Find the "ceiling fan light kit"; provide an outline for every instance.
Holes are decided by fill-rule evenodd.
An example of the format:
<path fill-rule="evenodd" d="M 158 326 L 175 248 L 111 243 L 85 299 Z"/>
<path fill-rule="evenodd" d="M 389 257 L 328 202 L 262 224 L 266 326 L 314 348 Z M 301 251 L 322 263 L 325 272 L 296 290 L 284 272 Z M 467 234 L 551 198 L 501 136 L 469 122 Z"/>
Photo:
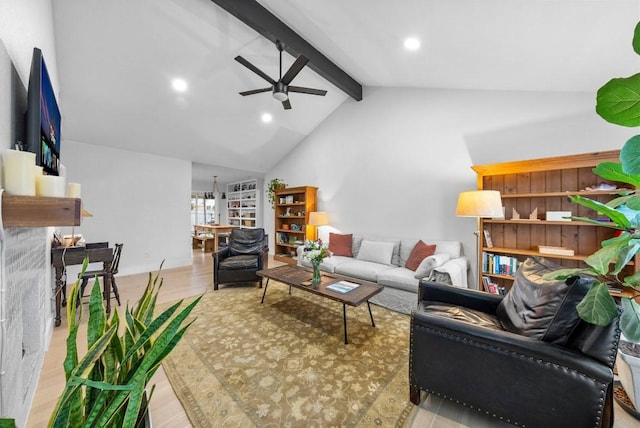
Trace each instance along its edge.
<path fill-rule="evenodd" d="M 240 92 L 239 95 L 246 96 L 264 92 L 272 91 L 272 96 L 283 104 L 283 109 L 291 109 L 288 93 L 293 92 L 324 96 L 328 92 L 325 90 L 294 86 L 289 86 L 292 81 L 305 66 L 309 61 L 303 54 L 298 57 L 287 71 L 283 77 L 282 72 L 282 53 L 284 49 L 284 45 L 281 41 L 276 41 L 276 45 L 279 51 L 279 80 L 276 81 L 241 56 L 236 56 L 235 60 L 271 84 L 271 87 L 263 88 Z"/>

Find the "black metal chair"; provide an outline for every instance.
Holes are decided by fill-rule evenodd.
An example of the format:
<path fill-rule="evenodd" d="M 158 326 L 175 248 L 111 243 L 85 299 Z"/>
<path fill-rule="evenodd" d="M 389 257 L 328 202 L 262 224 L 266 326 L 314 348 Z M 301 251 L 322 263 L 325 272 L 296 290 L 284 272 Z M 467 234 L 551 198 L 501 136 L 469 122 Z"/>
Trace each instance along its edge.
<path fill-rule="evenodd" d="M 259 270 L 266 269 L 268 264 L 268 236 L 262 228 L 250 229 L 234 229 L 229 236 L 228 244 L 212 254 L 213 264 L 214 290 L 218 290 L 220 283 L 229 283 L 250 282 L 259 281 L 262 288 L 262 278 L 255 273 Z"/>
<path fill-rule="evenodd" d="M 119 266 L 123 245 L 124 244 L 115 244 L 112 262 L 110 268 L 111 284 L 114 295 L 119 306 L 121 306 L 119 293 L 116 282 L 115 276 L 118 272 Z M 84 296 L 85 289 L 88 283 L 89 279 L 92 279 L 96 277 L 102 277 L 103 285 L 104 288 L 104 283 L 107 272 L 103 269 L 97 270 L 87 271 L 83 274 L 79 274 L 78 278 L 82 280 L 80 288 L 80 296 Z"/>
<path fill-rule="evenodd" d="M 415 405 L 420 402 L 421 391 L 427 391 L 517 426 L 536 427 L 611 427 L 613 423 L 613 370 L 620 333 L 618 317 L 607 327 L 591 325 L 579 319 L 575 308 L 589 288 L 589 279 L 574 277 L 565 282 L 544 280 L 544 274 L 550 271 L 545 260 L 528 259 L 518 271 L 513 286 L 506 297 L 424 281 L 419 286 L 418 308 L 411 315 L 410 367 L 409 371 L 410 399 Z"/>

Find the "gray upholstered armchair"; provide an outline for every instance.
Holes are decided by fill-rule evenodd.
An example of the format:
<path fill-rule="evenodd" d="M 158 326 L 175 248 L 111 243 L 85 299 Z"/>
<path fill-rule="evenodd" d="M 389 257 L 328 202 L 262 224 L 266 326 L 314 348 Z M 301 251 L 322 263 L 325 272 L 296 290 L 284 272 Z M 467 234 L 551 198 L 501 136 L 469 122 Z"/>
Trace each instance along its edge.
<path fill-rule="evenodd" d="M 518 426 L 535 427 L 611 427 L 613 423 L 613 369 L 620 332 L 618 318 L 608 327 L 593 326 L 579 319 L 575 307 L 589 288 L 589 280 L 575 277 L 564 282 L 543 280 L 543 275 L 557 267 L 542 259 L 528 259 L 518 270 L 513 286 L 506 297 L 434 283 L 422 282 L 419 289 L 418 308 L 412 313 L 409 381 L 411 402 L 418 404 L 422 390 L 451 400 Z"/>
<path fill-rule="evenodd" d="M 268 236 L 261 227 L 256 229 L 233 229 L 229 237 L 228 245 L 213 253 L 213 266 L 214 290 L 218 290 L 219 283 L 231 283 L 259 281 L 262 288 L 262 278 L 255 273 L 259 270 L 267 268 L 268 261 Z"/>

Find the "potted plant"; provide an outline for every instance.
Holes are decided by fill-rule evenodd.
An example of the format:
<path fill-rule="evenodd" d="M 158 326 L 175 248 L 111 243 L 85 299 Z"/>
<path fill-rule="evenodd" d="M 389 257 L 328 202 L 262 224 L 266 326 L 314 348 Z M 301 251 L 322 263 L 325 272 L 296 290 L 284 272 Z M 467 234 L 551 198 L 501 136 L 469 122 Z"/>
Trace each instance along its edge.
<path fill-rule="evenodd" d="M 183 301 L 176 302 L 159 315 L 154 316 L 158 292 L 162 284 L 158 271 L 155 277 L 150 273 L 146 289 L 133 308 L 126 307 L 123 321 L 125 325 L 121 326 L 118 312 L 114 310 L 110 318 L 107 317 L 99 282 L 95 281 L 90 296 L 87 329 L 87 353 L 79 358 L 77 339 L 83 311 L 79 299 L 79 280 L 73 285 L 67 306 L 67 316 L 69 333 L 67 339 L 67 351 L 64 365 L 66 383 L 49 421 L 48 427 L 69 427 L 88 426 L 111 427 L 132 427 L 145 426 L 145 417 L 149 424 L 147 402 L 154 390 L 146 391 L 147 384 L 164 359 L 178 343 L 191 323 L 182 325 L 200 299 L 198 298 L 176 314 Z M 82 273 L 86 270 L 88 263 L 86 258 L 82 267 Z"/>
<path fill-rule="evenodd" d="M 627 140 L 620 153 L 620 163 L 604 162 L 594 168 L 594 172 L 604 179 L 630 185 L 632 189 L 620 193 L 619 197 L 605 204 L 580 196 L 570 196 L 571 201 L 591 209 L 609 218 L 611 222 L 599 222 L 589 218 L 573 217 L 573 219 L 597 224 L 617 230 L 616 236 L 601 243 L 601 248 L 584 260 L 588 267 L 583 269 L 564 269 L 549 275 L 561 279 L 577 274 L 589 276 L 595 279 L 591 288 L 577 308 L 581 319 L 597 325 L 607 325 L 617 314 L 617 306 L 609 291 L 609 285 L 625 291 L 622 302 L 621 329 L 624 337 L 619 346 L 618 371 L 622 385 L 636 408 L 640 407 L 640 269 L 632 274 L 625 274 L 624 268 L 640 251 L 640 156 L 640 134 Z M 596 112 L 607 121 L 619 125 L 633 127 L 640 125 L 640 73 L 627 78 L 613 78 L 598 90 Z M 635 28 L 632 44 L 635 52 L 640 55 L 640 22 Z"/>
<path fill-rule="evenodd" d="M 282 189 L 286 188 L 286 184 L 282 180 L 278 178 L 273 178 L 268 184 L 267 191 L 266 191 L 268 199 L 271 204 L 272 208 L 275 208 L 275 192 Z"/>

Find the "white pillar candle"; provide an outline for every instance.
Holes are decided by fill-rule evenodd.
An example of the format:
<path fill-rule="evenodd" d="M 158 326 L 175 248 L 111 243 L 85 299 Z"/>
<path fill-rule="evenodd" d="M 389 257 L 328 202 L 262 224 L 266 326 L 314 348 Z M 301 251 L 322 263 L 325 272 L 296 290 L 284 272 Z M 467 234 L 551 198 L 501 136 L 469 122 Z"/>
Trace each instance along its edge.
<path fill-rule="evenodd" d="M 36 196 L 55 197 L 65 197 L 65 178 L 57 176 L 49 175 L 43 175 L 36 178 Z"/>
<path fill-rule="evenodd" d="M 35 161 L 35 153 L 8 149 L 3 153 L 4 179 L 4 184 L 6 192 L 12 195 L 35 196 L 35 177 L 34 173 Z"/>
<path fill-rule="evenodd" d="M 75 183 L 71 182 L 67 184 L 67 197 L 70 198 L 81 198 L 81 184 L 79 183 Z"/>

